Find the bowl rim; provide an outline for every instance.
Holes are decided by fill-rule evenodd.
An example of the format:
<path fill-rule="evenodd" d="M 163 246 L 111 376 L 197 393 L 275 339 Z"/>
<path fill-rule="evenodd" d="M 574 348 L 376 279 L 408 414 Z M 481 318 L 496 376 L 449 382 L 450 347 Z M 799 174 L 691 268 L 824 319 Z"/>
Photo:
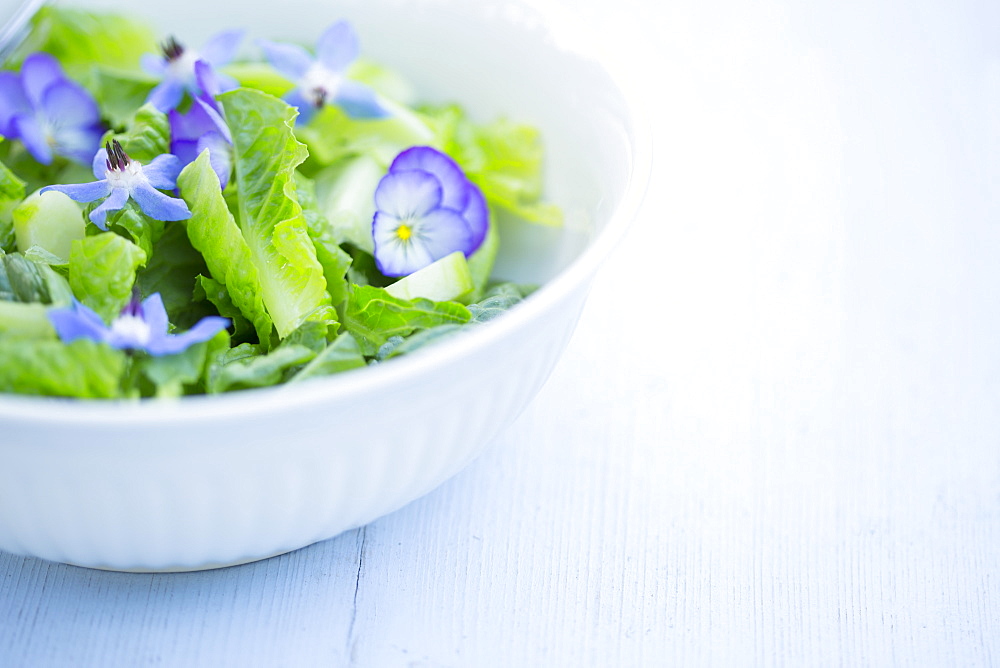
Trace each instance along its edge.
<path fill-rule="evenodd" d="M 628 168 L 622 196 L 607 222 L 576 258 L 517 306 L 499 318 L 466 331 L 442 345 L 431 346 L 386 364 L 368 366 L 300 383 L 278 385 L 213 395 L 192 395 L 174 398 L 114 399 L 85 399 L 0 393 L 0 421 L 23 423 L 43 422 L 47 424 L 136 426 L 174 423 L 182 419 L 187 424 L 280 412 L 289 408 L 336 401 L 342 398 L 377 393 L 380 389 L 410 382 L 426 373 L 472 355 L 537 320 L 580 288 L 589 289 L 588 283 L 603 262 L 620 243 L 639 212 L 649 183 L 653 160 L 652 126 L 642 103 L 642 86 L 629 74 L 637 69 L 629 63 L 639 56 L 638 49 L 612 57 L 593 46 L 582 52 L 577 44 L 572 50 L 554 47 L 600 66 L 619 93 L 626 109 L 625 128 L 630 140 L 625 145 Z M 596 28 L 575 24 L 576 31 L 591 32 Z M 598 40 L 581 42 L 596 46 Z"/>

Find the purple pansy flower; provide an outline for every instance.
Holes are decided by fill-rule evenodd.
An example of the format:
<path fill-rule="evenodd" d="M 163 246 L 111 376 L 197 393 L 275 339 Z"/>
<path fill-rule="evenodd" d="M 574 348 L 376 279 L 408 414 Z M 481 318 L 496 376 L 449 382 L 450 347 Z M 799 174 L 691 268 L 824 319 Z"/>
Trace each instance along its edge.
<path fill-rule="evenodd" d="M 219 178 L 221 187 L 225 189 L 231 173 L 233 161 L 233 146 L 231 133 L 222 115 L 222 111 L 214 97 L 220 90 L 214 70 L 202 61 L 195 63 L 196 78 L 203 93 L 194 98 L 192 106 L 186 114 L 182 114 L 176 110 L 170 110 L 169 117 L 171 132 L 171 153 L 177 156 L 182 166 L 189 164 L 195 160 L 204 150 L 208 148 L 211 165 Z"/>
<path fill-rule="evenodd" d="M 318 40 L 315 59 L 302 47 L 259 40 L 259 44 L 273 67 L 296 84 L 296 88 L 283 97 L 289 104 L 298 108 L 300 113 L 298 120 L 306 124 L 318 110 L 327 104 L 337 104 L 350 116 L 356 118 L 377 118 L 387 116 L 388 112 L 380 105 L 373 90 L 364 84 L 345 78 L 345 72 L 349 64 L 357 58 L 359 51 L 357 36 L 347 21 L 339 21 L 326 30 Z"/>
<path fill-rule="evenodd" d="M 229 30 L 217 34 L 208 41 L 200 52 L 185 48 L 172 37 L 162 46 L 163 56 L 145 54 L 142 59 L 142 67 L 151 74 L 162 77 L 162 81 L 150 92 L 147 101 L 164 113 L 177 107 L 182 100 L 185 92 L 189 92 L 193 97 L 202 93 L 196 73 L 196 63 L 202 62 L 216 70 L 232 60 L 244 35 L 244 30 Z M 237 87 L 238 83 L 230 77 L 219 73 L 218 77 L 222 90 L 231 90 Z"/>
<path fill-rule="evenodd" d="M 106 200 L 90 213 L 90 218 L 100 229 L 106 229 L 106 219 L 109 212 L 122 209 L 131 197 L 146 215 L 163 222 L 187 219 L 192 214 L 183 200 L 169 197 L 157 189 L 170 190 L 176 188 L 176 179 L 181 169 L 180 162 L 176 156 L 168 154 L 158 156 L 145 166 L 127 155 L 117 140 L 112 140 L 94 156 L 93 171 L 98 181 L 84 184 L 54 185 L 43 187 L 42 193 L 52 190 L 61 192 L 78 202 L 91 202 L 106 196 Z"/>
<path fill-rule="evenodd" d="M 187 332 L 178 335 L 168 334 L 168 318 L 160 294 L 155 293 L 141 302 L 136 294 L 110 325 L 106 325 L 97 313 L 74 299 L 68 308 L 49 310 L 48 316 L 60 339 L 67 343 L 80 338 L 84 338 L 104 343 L 118 349 L 145 351 L 154 356 L 159 356 L 179 353 L 196 343 L 206 341 L 229 325 L 228 319 L 217 316 L 209 316 L 201 319 Z"/>
<path fill-rule="evenodd" d="M 19 139 L 38 162 L 49 165 L 55 155 L 62 155 L 85 165 L 99 145 L 103 133 L 98 106 L 86 90 L 66 77 L 57 60 L 47 53 L 35 53 L 25 59 L 19 74 L 12 72 L 0 72 L 0 134 L 12 139 Z"/>
<path fill-rule="evenodd" d="M 455 251 L 462 251 L 467 257 L 478 249 L 486 235 L 489 222 L 488 208 L 480 189 L 466 178 L 460 167 L 447 155 L 430 147 L 409 148 L 397 156 L 375 191 L 376 213 L 373 220 L 374 255 L 379 270 L 386 276 L 405 276 Z"/>

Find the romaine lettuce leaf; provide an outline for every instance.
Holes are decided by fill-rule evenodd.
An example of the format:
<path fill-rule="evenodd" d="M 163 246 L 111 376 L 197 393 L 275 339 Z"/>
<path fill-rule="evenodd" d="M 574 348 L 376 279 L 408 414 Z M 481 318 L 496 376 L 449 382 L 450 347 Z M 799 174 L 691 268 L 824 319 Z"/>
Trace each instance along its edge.
<path fill-rule="evenodd" d="M 126 369 L 127 357 L 124 352 L 83 338 L 66 344 L 55 339 L 42 339 L 0 336 L 0 392 L 13 392 L 22 394 L 78 397 L 83 398 L 115 398 L 123 395 L 122 380 Z"/>
<path fill-rule="evenodd" d="M 146 258 L 152 258 L 154 246 L 159 240 L 163 234 L 166 226 L 164 222 L 149 216 L 142 211 L 131 197 L 123 208 L 109 215 L 106 223 L 109 230 L 124 232 L 142 251 Z M 101 203 L 97 202 L 88 207 L 88 212 L 97 206 Z"/>
<path fill-rule="evenodd" d="M 144 388 L 143 396 L 176 397 L 189 393 L 189 388 L 203 391 L 201 384 L 207 371 L 207 362 L 210 356 L 229 349 L 229 337 L 227 331 L 220 331 L 210 340 L 195 344 L 178 354 L 159 356 L 145 356 L 137 360 L 139 371 L 148 387 Z"/>
<path fill-rule="evenodd" d="M 334 164 L 342 160 L 359 156 L 366 156 L 380 163 L 384 171 L 399 152 L 412 146 L 435 143 L 435 134 L 430 124 L 417 112 L 404 106 L 385 101 L 391 108 L 391 113 L 387 117 L 378 119 L 353 119 L 335 105 L 327 105 L 304 127 L 295 129 L 297 134 L 310 150 L 310 160 L 305 169 L 310 173 L 316 169 Z"/>
<path fill-rule="evenodd" d="M 283 101 L 255 90 L 238 89 L 219 96 L 233 135 L 235 170 L 238 198 L 238 223 L 260 277 L 261 297 L 280 337 L 284 338 L 307 319 L 335 321 L 336 317 L 326 285 L 323 268 L 317 259 L 301 206 L 295 198 L 294 170 L 307 156 L 306 148 L 296 140 L 292 130 L 297 112 Z"/>
<path fill-rule="evenodd" d="M 336 243 L 348 243 L 370 254 L 374 253 L 374 243 L 372 233 L 372 221 L 375 214 L 374 194 L 379 182 L 386 172 L 387 166 L 367 155 L 362 155 L 338 163 L 324 169 L 315 175 L 315 183 L 318 208 L 329 222 Z"/>
<path fill-rule="evenodd" d="M 16 242 L 12 215 L 13 211 L 24 198 L 26 193 L 24 181 L 17 177 L 7 166 L 0 162 L 0 250 L 10 252 L 16 249 Z M 0 136 L 0 141 L 4 140 Z"/>
<path fill-rule="evenodd" d="M 543 190 L 543 149 L 540 133 L 535 127 L 502 119 L 486 124 L 476 124 L 467 119 L 463 111 L 455 105 L 431 111 L 442 138 L 443 149 L 461 165 L 469 179 L 478 185 L 491 205 L 502 208 L 529 222 L 553 226 L 562 225 L 562 213 L 558 206 L 541 201 Z"/>
<path fill-rule="evenodd" d="M 107 322 L 119 314 L 130 298 L 137 270 L 146 260 L 145 253 L 137 246 L 126 239 L 110 231 L 73 242 L 69 260 L 69 284 L 78 300 L 95 311 Z"/>
<path fill-rule="evenodd" d="M 297 173 L 295 181 L 297 195 L 307 222 L 309 235 L 315 247 L 317 258 L 323 268 L 328 293 L 334 306 L 341 306 L 347 297 L 348 289 L 346 274 L 351 264 L 351 256 L 339 246 L 330 223 L 320 211 L 315 191 L 315 185 L 312 180 Z"/>
<path fill-rule="evenodd" d="M 72 298 L 72 293 L 65 278 L 43 262 L 37 262 L 25 255 L 19 253 L 7 254 L 0 252 L 0 302 L 7 301 L 26 303 L 54 304 L 60 306 L 69 304 Z"/>
<path fill-rule="evenodd" d="M 28 303 L 0 300 L 0 341 L 6 336 L 37 338 L 55 338 L 55 331 L 47 315 L 49 306 L 36 302 Z"/>
<path fill-rule="evenodd" d="M 104 115 L 114 128 L 125 128 L 136 114 L 136 110 L 144 106 L 151 90 L 158 83 L 159 79 L 142 71 L 125 69 L 111 66 L 99 66 L 94 69 L 94 77 L 96 93 L 95 97 Z"/>
<path fill-rule="evenodd" d="M 241 344 L 218 357 L 210 369 L 207 389 L 209 393 L 218 393 L 235 390 L 270 386 L 280 383 L 284 378 L 315 357 L 316 352 L 305 346 L 296 344 L 288 345 L 282 344 L 266 354 L 262 354 L 259 347 L 248 344 Z"/>
<path fill-rule="evenodd" d="M 257 334 L 253 326 L 233 303 L 230 295 L 223 284 L 205 275 L 198 275 L 196 281 L 193 297 L 197 302 L 206 300 L 213 305 L 219 315 L 227 318 L 231 321 L 233 332 L 232 338 L 239 343 L 257 343 Z"/>
<path fill-rule="evenodd" d="M 197 277 L 209 273 L 200 253 L 191 246 L 183 225 L 172 223 L 165 228 L 162 237 L 153 245 L 153 253 L 146 265 L 138 271 L 136 282 L 144 298 L 158 292 L 161 296 L 170 321 L 180 330 L 187 330 L 202 317 L 215 313 L 209 302 L 195 299 L 193 295 Z"/>
<path fill-rule="evenodd" d="M 192 246 L 202 254 L 213 279 L 224 286 L 232 303 L 254 327 L 259 341 L 269 347 L 273 327 L 271 318 L 265 306 L 262 280 L 250 248 L 229 210 L 220 190 L 218 178 L 212 168 L 207 150 L 184 169 L 178 179 L 178 185 L 192 213 L 191 218 L 183 222 Z"/>
<path fill-rule="evenodd" d="M 287 382 L 296 382 L 313 378 L 331 375 L 336 373 L 366 366 L 366 362 L 357 340 L 350 334 L 346 332 L 340 335 L 312 360 L 290 378 Z"/>
<path fill-rule="evenodd" d="M 343 323 L 347 331 L 357 337 L 364 353 L 371 356 L 393 336 L 406 336 L 417 330 L 448 324 L 462 324 L 470 320 L 471 314 L 465 306 L 455 302 L 434 302 L 425 299 L 405 300 L 393 297 L 382 288 L 372 286 L 352 285 L 351 293 L 346 306 Z"/>

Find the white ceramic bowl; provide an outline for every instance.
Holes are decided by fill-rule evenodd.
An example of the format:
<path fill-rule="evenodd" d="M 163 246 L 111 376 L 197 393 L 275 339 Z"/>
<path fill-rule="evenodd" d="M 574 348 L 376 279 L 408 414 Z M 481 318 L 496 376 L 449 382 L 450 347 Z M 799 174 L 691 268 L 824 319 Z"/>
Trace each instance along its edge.
<path fill-rule="evenodd" d="M 313 42 L 323 27 L 339 18 L 351 19 L 360 35 L 363 53 L 402 72 L 429 101 L 457 100 L 483 120 L 503 115 L 539 125 L 547 145 L 547 196 L 567 211 L 567 226 L 558 232 L 527 227 L 504 229 L 504 248 L 495 274 L 516 280 L 545 282 L 538 292 L 500 319 L 445 344 L 378 366 L 298 385 L 219 396 L 135 403 L 91 402 L 0 396 L 0 549 L 84 566 L 125 570 L 191 570 L 241 563 L 296 549 L 366 523 L 426 493 L 468 464 L 526 405 L 547 378 L 572 333 L 595 271 L 626 229 L 643 196 L 650 167 L 650 137 L 629 96 L 600 63 L 584 52 L 569 25 L 552 23 L 524 5 L 504 1 L 432 0 L 284 1 L 262 8 L 238 2 L 125 3 L 91 0 L 93 6 L 117 6 L 147 17 L 194 46 L 237 18 L 256 36 Z"/>

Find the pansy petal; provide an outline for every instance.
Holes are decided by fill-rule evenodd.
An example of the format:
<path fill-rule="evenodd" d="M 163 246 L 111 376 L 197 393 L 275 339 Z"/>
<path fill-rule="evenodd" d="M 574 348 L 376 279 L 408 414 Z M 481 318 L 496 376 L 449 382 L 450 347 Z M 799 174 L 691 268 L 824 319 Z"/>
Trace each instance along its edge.
<path fill-rule="evenodd" d="M 75 300 L 70 307 L 49 310 L 47 315 L 55 330 L 60 340 L 67 343 L 77 339 L 84 338 L 96 341 L 102 341 L 106 340 L 109 330 L 97 313 Z"/>
<path fill-rule="evenodd" d="M 366 85 L 346 79 L 340 82 L 332 102 L 339 106 L 352 118 L 361 119 L 382 118 L 389 115 L 388 111 L 381 106 L 374 91 Z"/>
<path fill-rule="evenodd" d="M 87 164 L 94 152 L 95 147 L 99 146 L 104 131 L 100 125 L 94 124 L 89 126 L 66 128 L 59 129 L 56 138 L 56 144 L 57 152 L 81 164 Z"/>
<path fill-rule="evenodd" d="M 468 186 L 468 202 L 462 214 L 469 226 L 472 237 L 470 254 L 479 248 L 486 236 L 489 224 L 489 210 L 485 199 L 478 187 L 470 182 Z"/>
<path fill-rule="evenodd" d="M 43 95 L 48 87 L 58 82 L 66 79 L 61 67 L 56 59 L 48 53 L 38 52 L 27 57 L 24 61 L 21 68 L 21 79 L 26 95 L 34 107 L 40 107 Z"/>
<path fill-rule="evenodd" d="M 163 189 L 172 189 L 176 187 L 176 180 L 183 166 L 177 156 L 169 154 L 163 154 L 155 158 L 148 164 L 142 167 L 143 173 L 154 188 Z"/>
<path fill-rule="evenodd" d="M 379 271 L 386 276 L 405 276 L 429 264 L 434 261 L 428 250 L 417 238 L 411 237 L 405 241 L 397 234 L 402 221 L 386 214 L 377 211 L 373 219 L 374 258 Z"/>
<path fill-rule="evenodd" d="M 185 165 L 189 164 L 195 160 L 199 156 L 198 144 L 198 140 L 192 139 L 185 139 L 181 140 L 172 140 L 170 148 L 172 154 L 174 155 Z"/>
<path fill-rule="evenodd" d="M 452 158 L 442 152 L 427 146 L 416 146 L 408 149 L 400 153 L 394 160 L 388 169 L 390 173 L 405 170 L 421 170 L 432 174 L 440 181 L 442 188 L 442 197 L 441 206 L 461 211 L 465 209 L 468 199 L 468 182 L 462 170 Z"/>
<path fill-rule="evenodd" d="M 349 64 L 357 58 L 359 51 L 358 39 L 353 29 L 347 21 L 341 20 L 329 27 L 320 37 L 317 43 L 317 60 L 328 69 L 334 72 L 343 72 Z"/>
<path fill-rule="evenodd" d="M 18 115 L 13 118 L 10 124 L 14 134 L 18 136 L 31 155 L 39 162 L 46 165 L 51 164 L 53 157 L 52 149 L 34 116 L 26 115 Z"/>
<path fill-rule="evenodd" d="M 217 68 L 226 64 L 233 60 L 246 31 L 239 28 L 218 33 L 211 38 L 198 53 L 200 58 Z"/>
<path fill-rule="evenodd" d="M 376 208 L 380 211 L 402 220 L 422 216 L 440 205 L 441 199 L 441 186 L 437 179 L 426 171 L 410 170 L 386 174 L 380 181 L 374 195 Z"/>
<path fill-rule="evenodd" d="M 309 69 L 313 63 L 313 59 L 305 49 L 296 45 L 278 43 L 265 40 L 258 40 L 257 44 L 264 52 L 265 56 L 272 66 L 286 77 L 297 82 Z"/>
<path fill-rule="evenodd" d="M 131 197 L 145 214 L 157 220 L 166 221 L 184 220 L 190 218 L 191 213 L 186 203 L 182 200 L 165 195 L 149 185 L 144 184 L 135 186 L 131 193 Z"/>
<path fill-rule="evenodd" d="M 172 141 L 188 139 L 195 139 L 208 125 L 204 122 L 208 120 L 202 113 L 199 107 L 197 111 L 193 106 L 192 109 L 188 114 L 183 114 L 175 109 L 170 110 L 167 115 L 170 128 L 170 134 Z"/>
<path fill-rule="evenodd" d="M 44 193 L 48 191 L 53 190 L 60 192 L 68 196 L 75 201 L 79 202 L 88 203 L 109 195 L 110 188 L 106 181 L 101 180 L 89 183 L 79 184 L 52 185 L 42 188 L 40 192 Z"/>
<path fill-rule="evenodd" d="M 195 104 L 192 109 L 196 106 L 200 108 L 211 124 L 211 131 L 215 131 L 225 138 L 226 141 L 232 143 L 232 136 L 227 124 L 221 114 L 210 104 L 200 97 L 195 98 Z"/>
<path fill-rule="evenodd" d="M 427 250 L 433 259 L 436 260 L 456 251 L 461 251 L 467 255 L 471 254 L 472 246 L 472 233 L 467 223 L 460 213 L 450 209 L 440 208 L 432 211 L 420 219 L 414 230 L 414 235 Z"/>
<path fill-rule="evenodd" d="M 103 230 L 107 230 L 106 219 L 108 214 L 123 208 L 127 202 L 128 198 L 128 192 L 123 188 L 110 188 L 110 193 L 104 201 L 90 213 L 90 220 Z"/>
<path fill-rule="evenodd" d="M 25 93 L 19 76 L 12 72 L 0 72 L 0 134 L 12 138 L 16 138 L 13 131 L 10 127 L 10 122 L 15 115 L 31 113 L 31 107 Z"/>
<path fill-rule="evenodd" d="M 100 112 L 96 103 L 87 91 L 80 86 L 70 81 L 57 81 L 47 88 L 42 95 L 40 109 L 50 121 L 57 125 L 63 126 L 70 125 L 76 126 L 91 125 L 100 121 Z"/>
<path fill-rule="evenodd" d="M 181 353 L 192 345 L 209 340 L 216 334 L 229 326 L 229 320 L 218 316 L 208 316 L 198 321 L 190 330 L 178 335 L 167 335 L 159 336 L 154 333 L 145 348 L 151 355 L 157 356 Z"/>
<path fill-rule="evenodd" d="M 176 107 L 182 100 L 185 90 L 183 82 L 175 78 L 167 78 L 152 89 L 146 101 L 150 103 L 160 111 L 164 113 Z"/>
<path fill-rule="evenodd" d="M 167 62 L 163 57 L 155 54 L 147 53 L 141 56 L 140 60 L 140 64 L 143 70 L 148 73 L 155 76 L 163 76 L 167 69 Z"/>
<path fill-rule="evenodd" d="M 197 149 L 198 155 L 205 150 L 209 150 L 209 159 L 212 167 L 219 179 L 221 188 L 226 188 L 232 169 L 233 162 L 232 158 L 233 150 L 232 144 L 217 132 L 209 132 L 197 141 Z"/>

